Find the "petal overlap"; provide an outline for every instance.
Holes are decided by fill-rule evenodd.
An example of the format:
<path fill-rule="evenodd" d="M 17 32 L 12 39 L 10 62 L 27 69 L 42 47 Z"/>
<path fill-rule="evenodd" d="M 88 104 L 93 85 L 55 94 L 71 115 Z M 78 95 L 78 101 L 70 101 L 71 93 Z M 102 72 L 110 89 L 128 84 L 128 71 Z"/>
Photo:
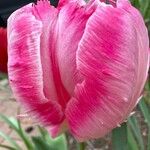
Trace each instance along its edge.
<path fill-rule="evenodd" d="M 60 11 L 58 21 L 58 28 L 57 47 L 57 56 L 58 64 L 62 82 L 63 82 L 63 84 L 71 96 L 71 93 L 72 95 L 76 84 L 77 83 L 81 80 L 81 78 L 76 69 L 76 52 L 78 47 L 78 43 L 79 43 L 83 35 L 86 24 L 89 18 L 95 10 L 96 9 L 96 5 L 89 8 L 90 7 L 85 8 L 80 5 L 80 4 L 76 2 L 72 2 L 65 5 Z"/>

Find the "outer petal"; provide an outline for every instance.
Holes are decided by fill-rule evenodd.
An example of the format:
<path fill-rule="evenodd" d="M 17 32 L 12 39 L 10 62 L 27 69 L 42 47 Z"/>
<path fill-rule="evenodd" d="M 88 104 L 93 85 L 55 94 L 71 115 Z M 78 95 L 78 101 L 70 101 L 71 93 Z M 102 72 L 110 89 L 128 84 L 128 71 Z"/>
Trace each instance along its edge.
<path fill-rule="evenodd" d="M 76 53 L 78 46 L 78 44 L 81 39 L 83 35 L 84 30 L 86 25 L 86 23 L 91 15 L 95 10 L 96 9 L 96 5 L 95 4 L 88 6 L 88 5 L 84 7 L 82 6 L 77 2 L 71 2 L 67 4 L 60 10 L 59 16 L 58 27 L 57 47 L 57 57 L 59 69 L 61 77 L 61 80 L 65 88 L 69 93 L 71 95 L 72 95 L 76 84 L 81 78 L 76 69 Z"/>
<path fill-rule="evenodd" d="M 113 8 L 103 3 L 90 18 L 87 23 L 84 33 L 78 48 L 77 55 L 77 65 L 78 69 L 83 76 L 84 80 L 76 86 L 74 97 L 69 102 L 66 111 L 66 115 L 69 126 L 72 132 L 78 140 L 82 141 L 88 139 L 101 137 L 107 133 L 113 128 L 114 128 L 124 120 L 133 108 L 138 99 L 146 77 L 147 71 L 146 67 L 148 63 L 148 43 L 143 40 L 147 40 L 147 35 L 146 28 L 142 22 L 143 21 L 137 12 L 134 12 L 138 18 L 140 23 L 139 23 L 141 30 L 144 30 L 143 34 L 146 38 L 141 38 L 139 32 L 140 32 L 134 22 L 136 19 L 130 16 L 125 10 L 118 8 Z M 139 78 L 139 72 L 144 71 Z M 143 64 L 144 70 L 141 67 Z M 142 59 L 140 58 L 142 55 Z"/>
<path fill-rule="evenodd" d="M 136 99 L 137 101 L 137 95 L 140 95 L 146 81 L 147 77 L 147 75 L 149 67 L 149 41 L 147 28 L 144 27 L 145 25 L 144 21 L 138 10 L 131 6 L 131 4 L 126 0 L 118 0 L 117 5 L 120 8 L 124 9 L 130 16 L 134 21 L 133 21 L 135 29 L 137 33 L 138 47 L 139 48 L 138 55 L 139 62 L 141 62 L 142 63 L 138 63 L 138 72 L 137 81 L 136 83 L 134 97 L 131 106 L 130 104 L 130 109 L 132 109 L 132 106 L 135 104 L 137 104 Z"/>
<path fill-rule="evenodd" d="M 45 65 L 44 59 L 43 52 L 40 46 L 44 46 L 42 42 L 45 42 L 40 38 L 47 38 L 42 35 L 43 31 L 44 24 L 42 18 L 38 19 L 33 11 L 34 7 L 30 4 L 12 14 L 8 21 L 8 42 L 9 48 L 8 46 L 9 56 L 8 66 L 9 72 L 9 78 L 12 89 L 14 94 L 16 98 L 29 108 L 29 111 L 37 117 L 42 122 L 47 125 L 51 124 L 56 125 L 61 123 L 63 119 L 63 113 L 59 104 L 55 101 L 49 98 L 49 95 L 47 95 L 47 88 L 45 85 L 45 76 L 47 77 L 47 72 L 43 69 L 43 65 Z M 50 68 L 47 63 L 47 69 L 51 72 Z M 46 45 L 44 48 L 47 54 L 47 49 Z M 48 78 L 47 80 L 48 84 L 50 82 Z M 44 9 L 45 13 L 49 13 Z M 49 60 L 45 60 L 47 62 Z M 46 31 L 49 32 L 49 30 Z"/>
<path fill-rule="evenodd" d="M 43 76 L 44 92 L 47 98 L 57 101 L 59 101 L 58 99 L 58 95 L 56 87 L 55 80 L 59 80 L 60 79 L 56 79 L 56 74 L 52 73 L 56 70 L 57 66 L 56 66 L 54 61 L 53 60 L 55 56 L 55 49 L 57 33 L 56 25 L 58 17 L 58 10 L 56 9 L 52 6 L 50 6 L 49 2 L 46 0 L 44 1 L 38 1 L 37 3 L 32 9 L 33 14 L 36 18 L 36 19 L 41 21 L 42 23 L 42 33 L 40 39 L 40 51 L 42 68 L 43 72 Z"/>
<path fill-rule="evenodd" d="M 0 28 L 0 71 L 5 72 L 7 72 L 7 30 L 3 28 Z"/>

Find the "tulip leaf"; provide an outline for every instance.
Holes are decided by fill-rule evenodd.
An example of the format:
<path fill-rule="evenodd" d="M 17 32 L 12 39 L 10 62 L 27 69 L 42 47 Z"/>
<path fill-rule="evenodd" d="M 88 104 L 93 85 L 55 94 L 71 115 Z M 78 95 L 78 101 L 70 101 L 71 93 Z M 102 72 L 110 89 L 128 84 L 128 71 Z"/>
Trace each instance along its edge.
<path fill-rule="evenodd" d="M 40 137 L 32 137 L 32 140 L 35 146 L 35 150 L 47 150 L 51 149 L 50 145 L 43 139 Z"/>
<path fill-rule="evenodd" d="M 137 8 L 140 8 L 140 3 L 141 5 L 140 0 L 131 0 L 132 5 Z"/>
<path fill-rule="evenodd" d="M 33 145 L 26 133 L 24 132 L 21 126 L 21 124 L 19 120 L 16 120 L 18 125 L 19 130 L 18 134 L 22 139 L 23 140 L 25 145 L 26 145 L 27 149 L 32 150 L 33 149 Z"/>
<path fill-rule="evenodd" d="M 148 128 L 148 135 L 147 146 L 147 150 L 150 150 L 150 112 L 148 107 L 145 102 L 145 99 L 144 98 L 140 101 L 139 106 L 139 107 L 144 117 L 146 124 L 147 122 Z"/>
<path fill-rule="evenodd" d="M 149 15 L 150 1 L 148 0 L 144 0 L 146 1 L 142 3 L 144 4 L 143 7 L 143 14 L 144 18 L 149 17 L 148 15 Z"/>
<path fill-rule="evenodd" d="M 150 113 L 149 109 L 144 100 L 144 98 L 140 101 L 139 106 L 141 111 L 145 119 L 145 121 L 148 125 L 150 128 Z"/>
<path fill-rule="evenodd" d="M 112 132 L 112 142 L 113 150 L 127 150 L 128 149 L 127 145 L 128 147 L 127 142 L 127 123 L 124 123 L 120 126 L 122 127 L 115 128 Z"/>
<path fill-rule="evenodd" d="M 139 150 L 138 145 L 129 127 L 128 127 L 127 131 L 128 137 L 128 150 Z"/>
<path fill-rule="evenodd" d="M 12 145 L 16 150 L 20 150 L 21 149 L 19 145 L 14 141 L 16 140 L 14 140 L 8 135 L 7 135 L 1 131 L 0 132 L 0 136 L 10 143 L 11 145 L 12 143 Z"/>
<path fill-rule="evenodd" d="M 140 148 L 140 150 L 144 150 L 144 144 L 142 136 L 140 129 L 139 124 L 135 116 L 131 116 L 128 120 L 128 122 L 131 128 L 136 139 L 138 144 L 139 144 Z"/>
<path fill-rule="evenodd" d="M 62 150 L 67 150 L 67 141 L 65 135 L 63 134 L 60 136 L 54 139 L 51 138 L 49 132 L 48 134 L 47 130 L 39 126 L 38 128 L 42 137 L 42 139 L 43 139 L 48 142 L 49 146 L 50 144 L 51 146 L 56 148 L 56 150 L 58 150 L 62 148 Z M 62 146 L 59 146 L 60 145 Z"/>
<path fill-rule="evenodd" d="M 34 137 L 32 137 L 32 140 L 35 146 L 35 150 L 44 150 L 42 149 L 46 150 L 50 150 L 48 149 L 53 150 L 67 150 L 67 143 L 64 135 L 63 135 L 59 136 L 59 137 L 55 139 L 51 139 L 50 136 L 48 141 L 44 140 L 42 136 Z"/>
<path fill-rule="evenodd" d="M 6 122 L 10 127 L 11 128 L 15 130 L 17 133 L 18 131 L 18 126 L 16 120 L 13 118 L 9 118 L 1 114 L 0 115 L 0 119 Z"/>
<path fill-rule="evenodd" d="M 18 150 L 16 148 L 9 146 L 1 144 L 0 143 L 0 147 L 2 147 L 9 150 Z M 20 149 L 19 148 L 19 150 L 20 150 Z"/>
<path fill-rule="evenodd" d="M 56 150 L 67 150 L 67 143 L 65 135 L 62 135 L 54 139 L 51 139 L 53 140 L 49 143 L 53 148 L 54 146 Z"/>
<path fill-rule="evenodd" d="M 11 128 L 15 131 L 16 131 L 16 132 L 20 137 L 23 141 L 27 148 L 27 149 L 32 150 L 33 150 L 33 146 L 28 137 L 24 132 L 22 129 L 21 124 L 20 126 L 20 121 L 15 119 L 15 118 L 10 117 L 10 118 L 5 116 L 1 114 L 0 113 L 0 118 L 7 123 L 10 127 Z"/>

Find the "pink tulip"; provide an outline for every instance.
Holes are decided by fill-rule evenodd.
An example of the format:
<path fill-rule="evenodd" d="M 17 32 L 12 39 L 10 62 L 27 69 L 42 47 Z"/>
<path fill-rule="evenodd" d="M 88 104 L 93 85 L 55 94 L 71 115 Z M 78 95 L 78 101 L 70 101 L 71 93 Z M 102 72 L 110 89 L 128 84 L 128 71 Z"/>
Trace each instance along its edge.
<path fill-rule="evenodd" d="M 8 21 L 8 51 L 9 58 L 8 67 L 10 84 L 17 100 L 22 103 L 30 114 L 35 117 L 43 124 L 50 128 L 50 131 L 53 137 L 57 136 L 64 126 L 70 130 L 77 140 L 82 141 L 93 138 L 98 138 L 103 136 L 125 120 L 136 105 L 140 96 L 146 80 L 148 72 L 149 60 L 149 43 L 147 30 L 140 14 L 127 0 L 117 0 L 116 2 L 108 4 L 97 0 L 92 0 L 87 4 L 78 0 L 61 0 L 57 8 L 50 6 L 48 0 L 41 0 L 34 4 L 30 4 L 18 10 L 12 14 Z"/>

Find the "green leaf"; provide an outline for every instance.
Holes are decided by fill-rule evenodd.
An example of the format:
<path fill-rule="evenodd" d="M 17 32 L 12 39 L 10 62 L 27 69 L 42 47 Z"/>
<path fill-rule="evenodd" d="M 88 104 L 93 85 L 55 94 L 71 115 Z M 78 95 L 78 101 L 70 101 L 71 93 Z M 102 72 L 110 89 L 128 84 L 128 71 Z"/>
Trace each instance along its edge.
<path fill-rule="evenodd" d="M 140 129 L 139 124 L 135 116 L 131 116 L 128 120 L 128 122 L 130 126 L 137 141 L 140 147 L 140 150 L 144 150 L 144 144 Z"/>
<path fill-rule="evenodd" d="M 148 125 L 150 128 L 150 113 L 149 109 L 144 100 L 144 98 L 140 101 L 139 106 L 141 111 L 145 119 L 145 121 Z"/>
<path fill-rule="evenodd" d="M 50 146 L 52 150 L 54 149 L 55 150 L 67 150 L 67 141 L 65 135 L 62 134 L 62 135 L 54 139 L 51 138 L 49 133 L 43 128 L 39 126 L 38 128 L 40 132 L 42 140 L 43 138 L 45 142 L 46 141 L 49 146 Z"/>
<path fill-rule="evenodd" d="M 47 142 L 50 146 L 54 148 L 54 146 L 56 150 L 67 150 L 67 141 L 65 135 L 63 134 L 58 137 L 54 139 L 51 138 L 49 132 L 48 134 L 47 130 L 43 129 L 45 128 L 39 127 L 39 130 L 43 139 L 46 141 L 47 141 Z"/>
<path fill-rule="evenodd" d="M 54 139 L 52 139 L 52 142 L 48 143 L 52 146 L 50 147 L 55 147 L 55 150 L 67 150 L 67 143 L 66 138 L 64 134 L 62 134 L 62 135 Z"/>
<path fill-rule="evenodd" d="M 1 114 L 0 115 L 1 120 L 2 120 L 7 123 L 10 127 L 11 128 L 15 130 L 17 133 L 18 131 L 18 126 L 15 119 L 11 118 L 9 118 Z"/>
<path fill-rule="evenodd" d="M 148 106 L 147 104 L 146 106 L 145 99 L 144 98 L 140 101 L 139 106 L 139 107 L 144 117 L 146 124 L 147 122 L 148 128 L 148 133 L 147 146 L 147 150 L 150 150 L 150 112 Z"/>
<path fill-rule="evenodd" d="M 35 146 L 35 150 L 52 150 L 50 146 L 45 140 L 40 137 L 32 137 L 32 140 Z"/>
<path fill-rule="evenodd" d="M 132 5 L 137 8 L 140 8 L 140 1 L 138 0 L 131 0 Z"/>
<path fill-rule="evenodd" d="M 39 131 L 41 135 L 44 140 L 49 141 L 50 140 L 51 141 L 50 135 L 49 134 L 46 129 L 42 128 L 43 127 L 38 126 Z"/>
<path fill-rule="evenodd" d="M 13 147 L 1 144 L 0 143 L 0 147 L 2 147 L 9 150 L 18 150 L 14 148 Z"/>
<path fill-rule="evenodd" d="M 145 0 L 145 3 L 143 2 L 144 3 L 143 8 L 143 14 L 144 18 L 150 17 L 147 15 L 149 14 L 150 2 L 149 0 Z"/>
<path fill-rule="evenodd" d="M 0 131 L 0 136 L 10 143 L 10 145 L 11 143 L 13 147 L 17 149 L 15 150 L 21 150 L 20 146 L 14 141 L 16 140 L 14 140 L 10 137 L 8 136 L 10 135 L 7 135 L 4 133 Z"/>
<path fill-rule="evenodd" d="M 23 130 L 21 126 L 21 124 L 19 120 L 17 120 L 18 125 L 19 129 L 19 132 L 18 133 L 20 137 L 21 137 L 24 142 L 24 143 L 29 150 L 33 150 L 33 148 L 34 148 L 30 138 L 28 136 Z"/>
<path fill-rule="evenodd" d="M 128 128 L 128 134 L 127 132 L 128 136 L 128 150 L 139 150 L 138 145 L 135 139 L 134 138 L 134 137 L 129 127 Z"/>
<path fill-rule="evenodd" d="M 62 134 L 62 136 L 60 136 L 57 138 L 52 140 L 52 139 L 49 141 L 45 141 L 42 136 L 36 137 L 32 137 L 32 140 L 35 146 L 35 150 L 67 150 L 67 143 L 65 138 Z"/>
<path fill-rule="evenodd" d="M 127 144 L 127 123 L 124 123 L 120 126 L 122 127 L 115 128 L 112 132 L 112 140 L 113 150 L 127 150 L 128 149 Z"/>
<path fill-rule="evenodd" d="M 16 118 L 9 118 L 1 114 L 0 113 L 0 118 L 5 122 L 13 129 L 15 130 L 13 131 L 17 131 L 16 132 L 20 137 L 22 139 L 28 150 L 33 150 L 33 146 L 32 143 L 29 138 L 22 129 L 20 123 L 20 121 L 15 119 Z"/>

